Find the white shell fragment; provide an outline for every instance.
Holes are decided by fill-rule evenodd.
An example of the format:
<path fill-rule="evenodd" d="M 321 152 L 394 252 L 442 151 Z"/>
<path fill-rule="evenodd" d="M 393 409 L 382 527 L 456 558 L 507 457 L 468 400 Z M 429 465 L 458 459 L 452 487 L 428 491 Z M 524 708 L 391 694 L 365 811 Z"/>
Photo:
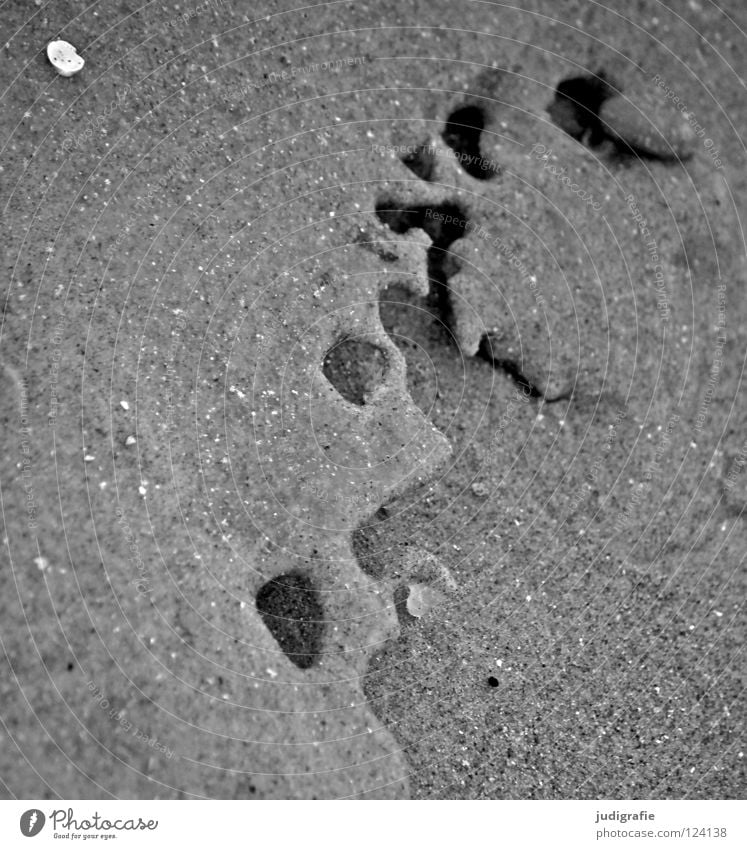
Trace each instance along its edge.
<path fill-rule="evenodd" d="M 49 43 L 47 47 L 47 55 L 50 62 L 60 75 L 67 77 L 71 77 L 82 69 L 85 63 L 83 58 L 79 56 L 74 45 L 60 39 Z"/>

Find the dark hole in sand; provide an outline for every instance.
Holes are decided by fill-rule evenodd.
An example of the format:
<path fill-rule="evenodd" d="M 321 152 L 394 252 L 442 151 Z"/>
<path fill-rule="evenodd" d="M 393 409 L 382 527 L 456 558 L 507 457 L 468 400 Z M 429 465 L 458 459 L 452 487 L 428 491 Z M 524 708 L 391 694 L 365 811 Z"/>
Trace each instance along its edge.
<path fill-rule="evenodd" d="M 301 573 L 291 572 L 268 581 L 259 591 L 256 598 L 256 606 L 265 624 L 287 657 L 299 668 L 308 669 L 314 664 L 321 650 L 324 626 L 324 611 L 318 593 L 311 580 Z"/>
<path fill-rule="evenodd" d="M 446 123 L 442 136 L 445 143 L 455 152 L 463 169 L 471 176 L 476 179 L 485 180 L 495 177 L 500 171 L 499 166 L 491 160 L 484 158 L 481 153 L 480 144 L 481 136 L 485 126 L 484 111 L 475 105 L 468 105 L 460 108 L 451 113 Z"/>
<path fill-rule="evenodd" d="M 557 86 L 554 98 L 548 108 L 548 113 L 555 124 L 578 141 L 585 141 L 591 146 L 599 145 L 605 136 L 599 117 L 599 111 L 603 102 L 614 93 L 602 70 L 595 74 L 589 74 L 562 80 Z"/>
<path fill-rule="evenodd" d="M 360 406 L 364 405 L 366 399 L 382 381 L 386 368 L 386 358 L 384 352 L 376 345 L 364 339 L 346 338 L 340 341 L 328 351 L 323 364 L 323 374 L 343 397 L 350 402 Z"/>

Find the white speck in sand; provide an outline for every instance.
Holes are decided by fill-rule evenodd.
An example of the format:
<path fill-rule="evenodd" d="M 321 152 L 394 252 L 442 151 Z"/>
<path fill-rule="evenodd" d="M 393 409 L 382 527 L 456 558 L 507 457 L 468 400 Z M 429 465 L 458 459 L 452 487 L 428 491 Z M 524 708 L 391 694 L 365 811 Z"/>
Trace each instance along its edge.
<path fill-rule="evenodd" d="M 41 557 L 34 558 L 34 562 L 39 569 L 43 572 L 48 568 L 49 564 L 48 560 L 44 557 L 40 556 Z"/>
<path fill-rule="evenodd" d="M 121 400 L 120 403 L 121 408 L 125 410 L 125 411 L 129 410 L 129 402 L 126 400 Z"/>
<path fill-rule="evenodd" d="M 277 677 L 278 673 L 274 670 L 270 668 L 267 668 L 266 672 L 273 679 Z"/>
<path fill-rule="evenodd" d="M 135 444 L 137 440 L 134 436 L 131 435 L 127 437 L 126 442 L 125 441 L 126 446 L 130 446 Z"/>
<path fill-rule="evenodd" d="M 95 456 L 94 455 L 86 454 L 84 457 L 84 462 L 91 462 L 95 460 Z"/>

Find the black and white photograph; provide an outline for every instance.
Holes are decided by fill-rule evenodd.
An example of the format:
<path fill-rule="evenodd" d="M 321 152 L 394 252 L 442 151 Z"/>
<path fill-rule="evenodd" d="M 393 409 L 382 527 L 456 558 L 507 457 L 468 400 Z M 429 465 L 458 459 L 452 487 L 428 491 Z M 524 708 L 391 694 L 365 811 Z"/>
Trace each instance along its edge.
<path fill-rule="evenodd" d="M 286 0 L 5 0 L 0 3 L 2 270 L 0 309 L 0 846 L 115 839 L 122 845 L 322 845 L 393 845 L 744 846 L 747 841 L 745 730 L 747 551 L 747 5 L 741 0 L 398 0 L 334 0 L 304 5 Z"/>

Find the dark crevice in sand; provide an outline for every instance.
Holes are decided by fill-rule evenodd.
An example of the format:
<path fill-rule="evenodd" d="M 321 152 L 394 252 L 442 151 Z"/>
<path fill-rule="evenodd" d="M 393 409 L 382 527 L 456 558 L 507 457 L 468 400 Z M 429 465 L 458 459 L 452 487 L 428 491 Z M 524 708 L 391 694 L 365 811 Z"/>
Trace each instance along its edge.
<path fill-rule="evenodd" d="M 521 367 L 521 363 L 499 357 L 493 350 L 490 337 L 487 333 L 482 339 L 477 355 L 505 373 L 516 383 L 519 388 L 523 389 L 528 397 L 536 399 L 544 397 L 542 392 L 523 375 Z M 553 403 L 557 401 L 567 399 L 571 393 L 566 393 L 553 398 L 548 403 Z"/>
<path fill-rule="evenodd" d="M 452 323 L 452 311 L 447 279 L 458 271 L 458 265 L 455 258 L 449 249 L 454 242 L 463 237 L 468 227 L 467 213 L 456 203 L 447 203 L 432 207 L 428 206 L 416 206 L 404 208 L 390 201 L 383 201 L 377 205 L 376 214 L 382 222 L 396 233 L 403 234 L 413 228 L 421 228 L 433 240 L 427 254 L 427 260 L 430 289 L 429 300 L 431 306 L 448 328 Z"/>
<path fill-rule="evenodd" d="M 433 246 L 444 250 L 465 234 L 468 226 L 467 213 L 456 203 L 446 203 L 434 206 L 422 205 L 403 207 L 394 201 L 384 199 L 376 205 L 376 214 L 380 221 L 396 233 L 401 235 L 413 228 L 423 229 L 432 240 Z"/>
<path fill-rule="evenodd" d="M 423 229 L 433 241 L 427 253 L 427 266 L 429 281 L 428 308 L 451 331 L 453 327 L 453 311 L 448 280 L 459 271 L 458 260 L 450 250 L 451 245 L 465 234 L 469 227 L 469 220 L 465 211 L 456 203 L 447 203 L 432 207 L 424 206 L 402 207 L 395 202 L 384 200 L 377 205 L 376 213 L 380 220 L 397 234 L 402 234 L 413 228 Z M 521 387 L 527 389 L 531 398 L 540 398 L 543 394 L 521 373 L 521 364 L 494 356 L 489 338 L 485 336 L 478 353 L 499 370 L 503 371 Z M 449 333 L 447 338 L 454 339 L 453 334 Z"/>
<path fill-rule="evenodd" d="M 270 580 L 261 587 L 256 598 L 256 607 L 263 621 L 289 660 L 302 669 L 308 669 L 315 663 L 321 650 L 324 630 L 324 611 L 315 586 L 307 576 L 297 572 L 290 572 Z"/>
<path fill-rule="evenodd" d="M 346 337 L 337 342 L 328 352 L 323 363 L 323 373 L 327 379 L 347 401 L 360 406 L 364 405 L 367 398 L 382 381 L 386 368 L 386 358 L 384 352 L 376 345 L 364 339 Z"/>
<path fill-rule="evenodd" d="M 588 74 L 561 80 L 557 87 L 554 98 L 547 109 L 552 121 L 563 130 L 581 143 L 593 148 L 607 145 L 606 156 L 623 164 L 643 158 L 658 161 L 669 161 L 688 158 L 692 153 L 675 133 L 675 142 L 664 138 L 661 143 L 656 141 L 657 132 L 651 123 L 654 115 L 647 116 L 642 114 L 640 121 L 626 113 L 621 120 L 619 114 L 611 121 L 609 113 L 609 102 L 620 104 L 624 104 L 624 99 L 619 97 L 618 87 L 602 69 L 593 74 Z M 653 132 L 649 133 L 649 124 Z"/>
<path fill-rule="evenodd" d="M 491 179 L 500 173 L 500 168 L 496 163 L 482 156 L 480 144 L 482 133 L 485 127 L 485 118 L 483 110 L 475 105 L 468 105 L 459 108 L 452 112 L 447 120 L 442 136 L 443 140 L 455 153 L 464 171 L 474 178 L 481 180 Z"/>

